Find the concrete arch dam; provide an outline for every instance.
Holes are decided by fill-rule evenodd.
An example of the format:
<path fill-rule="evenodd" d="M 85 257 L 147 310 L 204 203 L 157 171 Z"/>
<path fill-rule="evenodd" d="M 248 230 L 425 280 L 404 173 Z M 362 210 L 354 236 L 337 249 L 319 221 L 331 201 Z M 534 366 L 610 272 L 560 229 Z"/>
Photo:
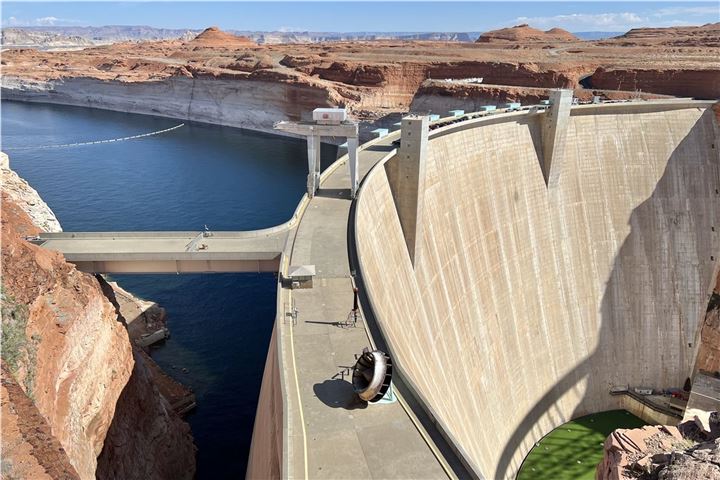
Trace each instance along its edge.
<path fill-rule="evenodd" d="M 547 181 L 542 168 L 542 115 L 518 114 L 465 122 L 431 132 L 427 148 L 424 177 L 424 200 L 420 197 L 412 258 L 394 199 L 391 176 L 397 156 L 374 168 L 365 179 L 356 208 L 355 239 L 361 274 L 374 314 L 397 364 L 417 394 L 476 473 L 487 478 L 512 478 L 533 444 L 557 425 L 586 414 L 620 407 L 608 390 L 615 385 L 681 386 L 693 369 L 700 329 L 720 255 L 720 159 L 718 119 L 709 102 L 663 103 L 584 106 L 573 108 L 567 121 L 566 144 L 555 183 Z"/>

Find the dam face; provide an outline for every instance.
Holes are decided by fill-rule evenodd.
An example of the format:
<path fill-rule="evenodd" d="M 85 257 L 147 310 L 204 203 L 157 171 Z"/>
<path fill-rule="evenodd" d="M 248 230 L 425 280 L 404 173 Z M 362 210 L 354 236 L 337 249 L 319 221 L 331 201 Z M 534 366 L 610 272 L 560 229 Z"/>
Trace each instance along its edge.
<path fill-rule="evenodd" d="M 513 478 L 532 444 L 559 424 L 588 413 L 618 408 L 618 400 L 608 393 L 612 385 L 679 387 L 692 372 L 701 324 L 717 266 L 720 207 L 718 123 L 711 108 L 677 107 L 642 109 L 627 105 L 574 108 L 568 123 L 565 156 L 556 186 L 546 186 L 541 166 L 542 138 L 540 115 L 515 116 L 432 133 L 429 143 L 426 167 L 422 239 L 411 263 L 385 169 L 376 167 L 364 182 L 356 213 L 356 246 L 363 280 L 377 320 L 397 366 L 473 469 L 487 478 Z"/>

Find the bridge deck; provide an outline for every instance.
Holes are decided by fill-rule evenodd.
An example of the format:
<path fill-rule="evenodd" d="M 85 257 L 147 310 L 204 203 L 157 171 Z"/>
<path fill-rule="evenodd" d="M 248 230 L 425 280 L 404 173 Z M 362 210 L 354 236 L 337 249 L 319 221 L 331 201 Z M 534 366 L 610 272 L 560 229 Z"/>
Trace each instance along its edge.
<path fill-rule="evenodd" d="M 45 248 L 62 252 L 67 260 L 77 265 L 80 270 L 95 273 L 169 273 L 192 272 L 239 272 L 278 271 L 280 255 L 287 239 L 288 229 L 264 234 L 256 232 L 212 232 L 208 234 L 201 232 L 124 232 L 44 233 L 35 241 Z"/>

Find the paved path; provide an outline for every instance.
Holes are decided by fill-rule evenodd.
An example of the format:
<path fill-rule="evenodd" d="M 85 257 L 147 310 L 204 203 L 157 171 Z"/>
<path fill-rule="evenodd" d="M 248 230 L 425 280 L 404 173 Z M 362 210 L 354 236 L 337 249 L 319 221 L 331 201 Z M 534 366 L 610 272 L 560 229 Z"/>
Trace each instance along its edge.
<path fill-rule="evenodd" d="M 291 295 L 299 312 L 297 325 L 293 328 L 285 324 L 281 331 L 290 432 L 288 448 L 290 478 L 305 478 L 303 455 L 307 454 L 307 477 L 335 479 L 348 478 L 404 479 L 447 478 L 445 471 L 400 403 L 367 405 L 359 401 L 353 392 L 347 368 L 354 365 L 358 353 L 371 344 L 363 324 L 358 323 L 356 328 L 341 328 L 337 323 L 345 321 L 352 306 L 352 284 L 349 267 L 347 243 L 347 230 L 350 210 L 348 165 L 342 165 L 325 180 L 318 195 L 309 202 L 290 248 L 291 265 L 314 264 L 317 272 L 313 288 L 282 292 Z M 359 153 L 360 172 L 363 177 L 372 166 L 392 150 L 391 139 L 386 139 Z M 298 407 L 295 371 L 302 407 L 302 415 Z M 299 424 L 301 415 L 305 422 L 304 435 Z M 295 370 L 293 370 L 291 357 L 294 349 Z"/>

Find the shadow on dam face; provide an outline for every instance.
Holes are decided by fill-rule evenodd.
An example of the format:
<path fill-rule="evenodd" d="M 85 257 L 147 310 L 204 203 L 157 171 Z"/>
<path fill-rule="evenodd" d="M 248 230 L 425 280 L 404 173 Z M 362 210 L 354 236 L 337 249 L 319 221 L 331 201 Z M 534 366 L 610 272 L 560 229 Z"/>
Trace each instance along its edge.
<path fill-rule="evenodd" d="M 712 278 L 706 278 L 705 290 L 686 292 L 696 283 L 698 263 L 713 262 L 713 273 L 718 268 L 715 259 L 720 252 L 713 252 L 714 240 L 710 226 L 717 218 L 720 195 L 720 173 L 716 143 L 710 145 L 708 139 L 717 138 L 717 125 L 713 127 L 713 111 L 708 107 L 673 151 L 659 180 L 651 195 L 633 210 L 629 219 L 630 232 L 623 242 L 616 256 L 602 296 L 600 311 L 601 324 L 596 346 L 592 353 L 556 382 L 525 415 L 504 446 L 492 478 L 507 478 L 516 474 L 516 456 L 526 438 L 538 428 L 537 420 L 554 410 L 556 417 L 563 417 L 557 406 L 563 395 L 587 382 L 585 394 L 568 420 L 596 411 L 599 395 L 609 395 L 609 386 L 599 366 L 614 365 L 620 373 L 617 378 L 627 378 L 624 384 L 657 380 L 648 370 L 648 365 L 659 364 L 668 366 L 667 384 L 655 387 L 682 386 L 686 376 L 691 374 L 698 324 L 689 324 L 687 317 L 704 310 L 714 283 Z M 707 206 L 699 211 L 690 211 L 686 193 L 708 200 Z M 676 308 L 670 310 L 656 309 L 654 300 L 668 294 L 673 295 L 671 302 Z M 634 282 L 641 282 L 651 288 L 654 294 L 651 298 L 638 297 Z M 712 180 L 692 184 L 699 168 L 709 168 Z M 680 356 L 665 355 L 668 343 L 675 343 Z M 685 373 L 677 372 L 677 365 L 691 366 Z M 707 258 L 696 258 L 695 252 L 707 253 Z M 698 246 L 690 249 L 688 242 Z M 706 226 L 708 231 L 698 231 Z M 656 321 L 665 317 L 665 322 Z"/>

